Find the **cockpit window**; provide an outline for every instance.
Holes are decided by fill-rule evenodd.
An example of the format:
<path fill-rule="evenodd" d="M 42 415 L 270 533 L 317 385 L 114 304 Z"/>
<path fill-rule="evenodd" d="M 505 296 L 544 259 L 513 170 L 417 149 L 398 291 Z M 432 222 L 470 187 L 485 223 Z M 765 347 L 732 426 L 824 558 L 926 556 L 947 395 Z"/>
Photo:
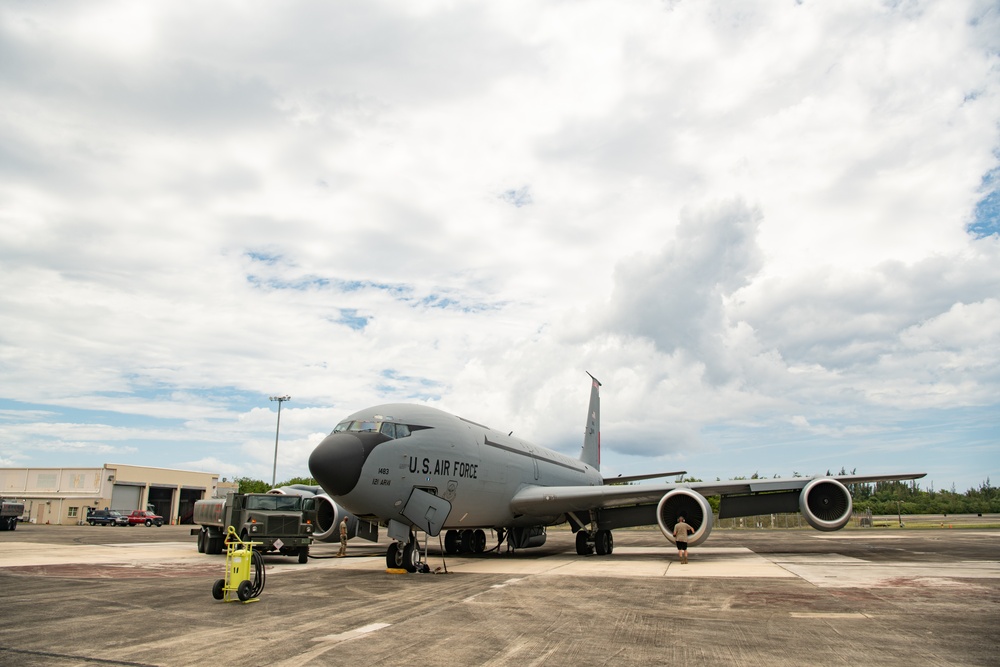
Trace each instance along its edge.
<path fill-rule="evenodd" d="M 378 432 L 378 426 L 377 422 L 371 421 L 354 421 L 348 430 L 352 432 Z"/>
<path fill-rule="evenodd" d="M 355 420 L 342 422 L 335 427 L 332 433 L 349 432 L 378 432 L 392 439 L 406 437 L 411 434 L 411 430 L 408 425 L 391 422 L 383 422 L 368 420 Z"/>

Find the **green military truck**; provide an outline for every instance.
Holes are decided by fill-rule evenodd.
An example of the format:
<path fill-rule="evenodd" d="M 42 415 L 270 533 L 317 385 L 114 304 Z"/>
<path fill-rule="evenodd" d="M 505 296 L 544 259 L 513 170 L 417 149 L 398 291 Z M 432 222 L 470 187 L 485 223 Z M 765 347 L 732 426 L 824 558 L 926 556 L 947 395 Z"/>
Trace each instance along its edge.
<path fill-rule="evenodd" d="M 223 553 L 227 528 L 231 525 L 242 541 L 260 542 L 254 548 L 264 553 L 278 553 L 288 556 L 298 556 L 298 563 L 307 563 L 314 528 L 316 524 L 315 499 L 297 496 L 268 494 L 249 494 L 229 493 L 225 499 L 197 500 L 194 506 L 193 519 L 201 527 L 192 530 L 192 535 L 198 535 L 198 553 L 216 554 Z"/>
<path fill-rule="evenodd" d="M 15 530 L 18 522 L 24 511 L 24 503 L 19 501 L 4 499 L 0 499 L 0 530 Z"/>

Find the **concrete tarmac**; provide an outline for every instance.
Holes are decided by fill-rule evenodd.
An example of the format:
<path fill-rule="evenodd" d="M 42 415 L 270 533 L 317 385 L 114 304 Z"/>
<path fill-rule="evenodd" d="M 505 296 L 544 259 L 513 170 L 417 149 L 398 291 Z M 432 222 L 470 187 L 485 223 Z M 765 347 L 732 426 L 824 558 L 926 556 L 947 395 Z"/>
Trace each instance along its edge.
<path fill-rule="evenodd" d="M 443 574 L 390 574 L 385 570 L 385 538 L 380 544 L 352 541 L 347 559 L 331 558 L 339 545 L 315 544 L 309 564 L 298 565 L 293 558 L 267 557 L 265 588 L 256 603 L 218 602 L 211 595 L 212 584 L 224 575 L 225 557 L 198 554 L 188 526 L 132 528 L 19 525 L 15 532 L 0 532 L 0 666 L 368 665 L 423 664 L 502 665 L 699 664 L 716 665 L 999 665 L 1000 653 L 1000 530 L 942 530 L 870 529 L 823 533 L 810 530 L 716 530 L 683 566 L 657 529 L 616 531 L 614 555 L 577 557 L 570 532 L 555 528 L 543 548 L 443 560 L 433 537 L 427 564 Z"/>

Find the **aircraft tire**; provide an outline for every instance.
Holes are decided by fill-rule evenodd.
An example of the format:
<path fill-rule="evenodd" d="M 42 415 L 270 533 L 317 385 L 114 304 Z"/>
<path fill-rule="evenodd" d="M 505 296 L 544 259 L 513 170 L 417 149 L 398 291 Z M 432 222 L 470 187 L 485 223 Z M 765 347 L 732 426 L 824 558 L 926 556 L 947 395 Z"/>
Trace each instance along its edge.
<path fill-rule="evenodd" d="M 473 537 L 472 548 L 473 552 L 479 554 L 484 552 L 486 548 L 486 537 L 485 532 L 481 529 L 476 529 L 473 533 Z"/>
<path fill-rule="evenodd" d="M 460 534 L 460 553 L 473 553 L 473 544 L 474 538 L 472 530 L 463 530 Z"/>
<path fill-rule="evenodd" d="M 390 569 L 399 569 L 403 567 L 404 563 L 403 555 L 400 549 L 400 543 L 393 541 L 395 542 L 390 543 L 386 552 L 386 566 Z"/>
<path fill-rule="evenodd" d="M 446 531 L 444 542 L 445 546 L 445 550 L 447 554 L 456 554 L 460 552 L 459 541 L 459 536 L 458 531 L 452 530 Z"/>
<path fill-rule="evenodd" d="M 613 539 L 610 530 L 598 530 L 595 536 L 595 548 L 597 555 L 610 555 L 613 550 Z"/>
<path fill-rule="evenodd" d="M 576 551 L 578 555 L 590 555 L 593 551 L 593 547 L 589 542 L 587 532 L 583 530 L 581 530 L 576 533 Z"/>
<path fill-rule="evenodd" d="M 403 568 L 408 572 L 412 573 L 417 571 L 417 567 L 419 564 L 419 558 L 420 554 L 418 545 L 414 542 L 410 542 L 405 545 L 402 551 L 403 559 Z"/>

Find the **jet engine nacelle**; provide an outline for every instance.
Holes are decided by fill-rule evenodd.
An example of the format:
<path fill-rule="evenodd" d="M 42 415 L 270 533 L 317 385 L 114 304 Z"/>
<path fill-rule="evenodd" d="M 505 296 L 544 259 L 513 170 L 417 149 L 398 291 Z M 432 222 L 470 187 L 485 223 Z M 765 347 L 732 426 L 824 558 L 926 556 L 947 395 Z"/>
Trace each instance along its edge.
<path fill-rule="evenodd" d="M 811 481 L 804 487 L 800 495 L 799 504 L 800 511 L 810 526 L 818 530 L 827 532 L 841 529 L 848 523 L 852 515 L 853 504 L 850 492 L 844 485 L 835 479 L 820 478 Z"/>
<path fill-rule="evenodd" d="M 316 499 L 317 523 L 313 536 L 315 540 L 325 542 L 339 542 L 340 538 L 339 529 L 339 523 L 346 515 L 348 522 L 348 534 L 350 538 L 357 534 L 358 521 L 356 517 L 337 504 L 330 496 L 323 492 L 321 487 L 295 484 L 288 486 L 272 489 L 267 493 L 286 495 L 297 495 Z"/>
<path fill-rule="evenodd" d="M 695 531 L 688 539 L 688 545 L 696 546 L 707 540 L 712 528 L 713 513 L 711 507 L 705 497 L 693 490 L 680 488 L 673 490 L 664 495 L 659 502 L 656 514 L 657 522 L 662 533 L 672 543 L 676 542 L 673 531 L 679 517 L 684 516 L 685 520 Z"/>

